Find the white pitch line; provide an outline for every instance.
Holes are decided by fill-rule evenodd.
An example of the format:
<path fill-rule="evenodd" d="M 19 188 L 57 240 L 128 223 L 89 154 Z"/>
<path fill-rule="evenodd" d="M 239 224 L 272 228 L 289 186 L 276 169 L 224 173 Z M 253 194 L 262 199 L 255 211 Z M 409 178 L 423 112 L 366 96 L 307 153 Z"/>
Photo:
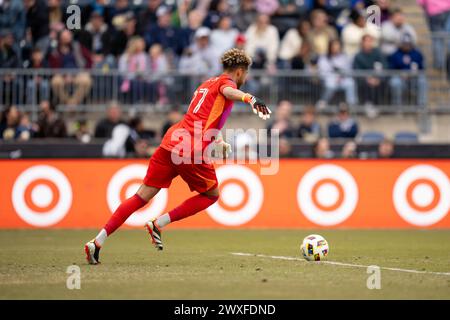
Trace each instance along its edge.
<path fill-rule="evenodd" d="M 260 254 L 245 253 L 235 252 L 230 253 L 236 256 L 248 256 L 264 258 L 268 258 L 280 260 L 299 261 L 304 262 L 308 262 L 304 259 L 295 257 L 283 256 L 275 256 Z M 423 271 L 407 269 L 398 268 L 384 267 L 379 268 L 382 269 L 392 271 L 404 272 L 408 273 L 425 274 L 441 275 L 450 276 L 450 272 L 441 272 Z M 367 268 L 370 266 L 364 265 L 346 263 L 331 261 L 321 261 L 317 263 L 324 264 L 334 265 L 341 266 L 359 268 Z"/>

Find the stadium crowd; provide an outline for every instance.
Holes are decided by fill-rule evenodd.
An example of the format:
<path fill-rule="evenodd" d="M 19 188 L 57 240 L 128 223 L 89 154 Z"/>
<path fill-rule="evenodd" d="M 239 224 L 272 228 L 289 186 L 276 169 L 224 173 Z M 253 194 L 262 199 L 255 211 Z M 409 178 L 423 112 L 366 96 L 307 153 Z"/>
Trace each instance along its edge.
<path fill-rule="evenodd" d="M 182 74 L 210 76 L 220 73 L 219 56 L 230 47 L 244 48 L 253 58 L 252 68 L 263 70 L 269 75 L 281 70 L 303 70 L 316 73 L 323 84 L 323 89 L 313 106 L 305 108 L 300 128 L 292 128 L 281 120 L 276 120 L 269 125 L 282 128 L 284 138 L 299 137 L 314 134 L 318 137 L 339 137 L 354 138 L 358 133 L 357 123 L 350 115 L 347 107 L 341 109 L 324 132 L 311 122 L 316 111 L 325 109 L 337 91 L 343 91 L 346 104 L 350 107 L 363 103 L 369 116 L 376 116 L 375 106 L 385 87 L 390 88 L 392 105 L 400 105 L 409 80 L 417 87 L 417 105 L 427 105 L 427 85 L 425 76 L 418 75 L 408 80 L 397 73 L 387 78 L 376 75 L 383 70 L 401 70 L 413 74 L 425 68 L 424 56 L 417 46 L 418 38 L 414 27 L 408 23 L 401 9 L 392 5 L 392 0 L 307 0 L 303 1 L 287 0 L 186 0 L 182 1 L 166 0 L 131 1 L 127 0 L 80 0 L 75 2 L 81 7 L 81 29 L 68 30 L 66 22 L 70 15 L 66 10 L 69 1 L 57 0 L 2 0 L 0 4 L 0 69 L 80 69 L 76 74 L 55 73 L 51 78 L 34 77 L 27 81 L 27 97 L 32 97 L 37 89 L 39 96 L 40 113 L 37 121 L 31 122 L 29 116 L 14 106 L 14 101 L 0 101 L 5 106 L 0 121 L 0 139 L 28 139 L 32 137 L 64 137 L 68 135 L 62 114 L 56 113 L 55 104 L 75 105 L 84 100 L 96 82 L 87 70 L 119 70 L 122 76 L 119 84 L 120 92 L 125 95 L 150 83 L 159 104 L 169 104 L 168 87 L 171 85 L 157 78 L 174 70 Z M 424 7 L 432 31 L 450 31 L 450 3 L 445 0 L 416 0 Z M 367 21 L 365 9 L 374 3 L 381 9 L 380 28 Z M 90 134 L 85 120 L 79 122 L 75 137 L 86 140 Z M 439 43 L 432 43 L 435 50 L 434 68 L 442 68 L 444 57 L 439 56 Z M 133 130 L 143 132 L 142 123 L 136 119 L 130 119 L 129 126 Z M 2 77 L 2 91 L 7 90 L 6 84 L 14 81 L 14 76 L 6 73 Z M 318 139 L 317 154 L 327 154 L 325 140 Z M 350 75 L 353 70 L 371 72 L 371 76 L 355 78 Z M 277 114 L 290 113 L 283 110 L 286 103 L 281 102 L 277 108 Z M 112 110 L 108 108 L 108 117 L 119 118 Z M 97 126 L 94 137 L 103 131 Z M 67 90 L 67 84 L 73 85 L 73 90 Z M 175 111 L 168 114 L 176 118 Z"/>
<path fill-rule="evenodd" d="M 147 75 L 154 78 L 171 70 L 176 70 L 183 74 L 211 76 L 220 72 L 219 56 L 226 50 L 234 46 L 243 48 L 254 58 L 253 68 L 273 73 L 278 69 L 302 69 L 318 73 L 323 79 L 325 89 L 318 102 L 320 108 L 325 107 L 337 90 L 345 91 L 346 102 L 352 106 L 358 103 L 357 85 L 363 87 L 365 93 L 360 103 L 375 103 L 380 89 L 385 85 L 380 77 L 367 77 L 358 83 L 350 76 L 344 76 L 352 70 L 378 71 L 391 69 L 416 71 L 424 69 L 423 55 L 417 47 L 417 35 L 412 25 L 408 24 L 401 9 L 392 7 L 389 0 L 347 0 L 337 1 L 317 0 L 303 1 L 275 0 L 253 1 L 202 0 L 194 1 L 148 0 L 145 5 L 136 6 L 133 1 L 124 0 L 108 1 L 81 1 L 81 29 L 69 30 L 65 27 L 69 17 L 62 0 L 27 0 L 23 1 L 4 0 L 0 10 L 0 68 L 98 69 L 103 70 L 118 69 L 123 76 L 119 90 L 125 94 L 150 82 Z M 32 80 L 26 87 L 38 86 L 43 99 L 48 99 L 51 91 L 58 103 L 77 105 L 88 93 L 94 82 L 87 72 L 79 72 L 76 76 L 66 77 L 58 73 L 49 81 Z M 400 76 L 389 77 L 393 104 L 400 105 L 405 82 Z M 381 8 L 381 29 L 366 20 L 364 9 L 374 3 Z M 419 106 L 426 104 L 426 79 L 420 76 L 417 81 Z M 167 102 L 166 86 L 161 82 L 155 85 L 159 102 Z M 69 81 L 75 88 L 73 94 L 64 89 Z"/>

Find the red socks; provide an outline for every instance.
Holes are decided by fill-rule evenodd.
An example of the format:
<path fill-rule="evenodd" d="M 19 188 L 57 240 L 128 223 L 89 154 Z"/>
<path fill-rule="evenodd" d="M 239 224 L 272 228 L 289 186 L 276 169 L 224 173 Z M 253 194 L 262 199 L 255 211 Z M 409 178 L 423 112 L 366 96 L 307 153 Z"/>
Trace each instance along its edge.
<path fill-rule="evenodd" d="M 143 207 L 147 202 L 140 197 L 136 193 L 135 195 L 121 203 L 121 204 L 116 210 L 104 227 L 106 231 L 108 236 L 109 236 L 126 221 L 127 218 L 136 211 Z"/>
<path fill-rule="evenodd" d="M 217 196 L 208 196 L 201 194 L 199 194 L 190 198 L 185 201 L 180 205 L 169 212 L 170 222 L 172 222 L 180 220 L 195 214 L 196 213 L 207 208 L 217 201 L 219 197 Z"/>
<path fill-rule="evenodd" d="M 180 205 L 169 212 L 170 222 L 177 221 L 193 215 L 198 212 L 207 208 L 217 201 L 219 197 L 217 196 L 208 196 L 201 194 L 195 196 L 188 199 Z M 135 195 L 121 203 L 104 227 L 108 236 L 109 236 L 123 224 L 130 215 L 148 203 L 136 194 Z"/>

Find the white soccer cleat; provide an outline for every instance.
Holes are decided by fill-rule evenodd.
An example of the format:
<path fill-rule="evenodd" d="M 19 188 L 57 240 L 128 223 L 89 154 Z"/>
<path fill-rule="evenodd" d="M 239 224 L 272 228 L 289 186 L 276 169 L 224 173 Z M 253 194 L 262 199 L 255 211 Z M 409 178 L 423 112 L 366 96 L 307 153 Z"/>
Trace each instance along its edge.
<path fill-rule="evenodd" d="M 148 221 L 145 226 L 147 230 L 151 237 L 152 242 L 157 249 L 159 250 L 163 250 L 163 247 L 160 228 L 158 227 L 156 223 L 156 219 L 150 221 Z"/>
<path fill-rule="evenodd" d="M 95 239 L 92 240 L 85 244 L 85 248 L 86 258 L 89 264 L 94 265 L 98 264 L 100 263 L 99 258 L 99 252 L 101 247 L 96 244 Z"/>

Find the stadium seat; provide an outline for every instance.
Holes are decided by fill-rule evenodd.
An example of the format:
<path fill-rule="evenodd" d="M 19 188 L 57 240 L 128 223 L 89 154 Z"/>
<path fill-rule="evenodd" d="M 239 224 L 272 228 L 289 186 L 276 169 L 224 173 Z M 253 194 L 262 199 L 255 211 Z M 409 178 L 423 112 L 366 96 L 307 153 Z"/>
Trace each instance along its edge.
<path fill-rule="evenodd" d="M 396 143 L 398 142 L 403 143 L 407 142 L 408 143 L 413 143 L 418 142 L 418 137 L 417 133 L 404 131 L 406 132 L 397 132 L 394 139 Z"/>
<path fill-rule="evenodd" d="M 369 131 L 371 132 L 366 132 L 361 135 L 360 141 L 364 143 L 378 143 L 384 140 L 385 137 L 383 133 L 382 132 L 374 131 Z"/>

